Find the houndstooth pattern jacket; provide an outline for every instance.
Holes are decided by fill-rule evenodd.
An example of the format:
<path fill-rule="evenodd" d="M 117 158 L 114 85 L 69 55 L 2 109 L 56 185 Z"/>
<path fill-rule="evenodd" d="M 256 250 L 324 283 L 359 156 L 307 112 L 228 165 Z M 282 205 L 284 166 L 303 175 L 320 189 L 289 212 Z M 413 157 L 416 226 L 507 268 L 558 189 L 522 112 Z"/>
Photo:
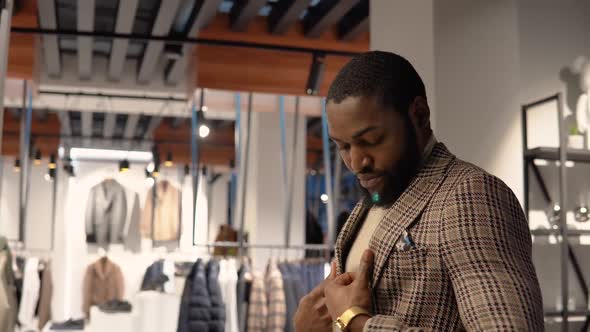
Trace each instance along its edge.
<path fill-rule="evenodd" d="M 372 279 L 373 317 L 366 323 L 364 331 L 543 331 L 543 311 L 541 294 L 531 255 L 531 238 L 525 216 L 514 194 L 502 181 L 475 166 L 460 160 L 451 154 L 443 144 L 438 143 L 427 161 L 409 187 L 392 206 L 375 231 L 369 246 L 375 254 Z M 342 272 L 346 256 L 370 206 L 364 202 L 359 202 L 339 235 L 335 250 L 338 273 Z M 404 230 L 408 231 L 417 246 L 413 249 L 398 252 L 395 245 Z"/>

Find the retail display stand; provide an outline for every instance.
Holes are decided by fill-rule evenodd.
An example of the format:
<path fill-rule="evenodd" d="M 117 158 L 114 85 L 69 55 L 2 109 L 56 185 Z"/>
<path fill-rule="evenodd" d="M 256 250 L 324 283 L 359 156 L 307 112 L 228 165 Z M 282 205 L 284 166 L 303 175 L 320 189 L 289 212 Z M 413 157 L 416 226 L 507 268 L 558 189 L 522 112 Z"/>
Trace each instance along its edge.
<path fill-rule="evenodd" d="M 108 313 L 102 312 L 98 307 L 94 306 L 90 308 L 90 315 L 91 319 L 85 328 L 85 332 L 103 332 L 107 331 L 130 332 L 141 331 L 139 328 L 139 316 L 136 309 L 129 313 Z"/>
<path fill-rule="evenodd" d="M 567 173 L 566 160 L 581 163 L 590 163 L 590 150 L 573 150 L 567 148 L 567 132 L 565 125 L 562 95 L 557 94 L 522 106 L 522 122 L 524 189 L 524 209 L 528 220 L 529 217 L 530 191 L 530 181 L 529 176 L 533 175 L 539 186 L 546 204 L 559 204 L 560 208 L 555 213 L 559 213 L 557 222 L 554 227 L 549 229 L 531 230 L 532 235 L 542 236 L 551 235 L 557 236 L 560 246 L 561 292 L 561 306 L 562 310 L 545 312 L 545 317 L 561 317 L 561 331 L 568 331 L 568 325 L 572 317 L 585 317 L 585 323 L 581 331 L 586 331 L 590 324 L 590 310 L 579 310 L 573 311 L 568 308 L 570 298 L 568 268 L 571 261 L 576 279 L 582 290 L 587 309 L 589 302 L 589 294 L 588 287 L 577 257 L 569 242 L 569 237 L 585 234 L 590 234 L 589 230 L 582 230 L 568 229 L 567 222 Z M 527 114 L 535 108 L 552 102 L 557 102 L 557 114 L 559 141 L 559 147 L 540 147 L 529 149 L 528 140 Z M 545 182 L 534 160 L 558 161 L 559 177 L 559 198 L 552 198 Z"/>

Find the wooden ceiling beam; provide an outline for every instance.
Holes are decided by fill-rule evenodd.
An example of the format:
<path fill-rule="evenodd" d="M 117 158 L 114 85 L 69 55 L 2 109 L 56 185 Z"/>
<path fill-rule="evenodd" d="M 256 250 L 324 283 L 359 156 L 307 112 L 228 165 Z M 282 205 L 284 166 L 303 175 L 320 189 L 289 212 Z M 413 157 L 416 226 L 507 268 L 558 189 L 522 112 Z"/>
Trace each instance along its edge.
<path fill-rule="evenodd" d="M 311 7 L 308 13 L 304 19 L 305 33 L 306 36 L 312 38 L 319 38 L 323 33 L 336 25 L 358 2 L 358 0 L 321 0 L 318 5 Z"/>
<path fill-rule="evenodd" d="M 273 34 L 283 34 L 293 25 L 298 22 L 300 16 L 309 5 L 309 0 L 280 0 L 272 9 L 268 17 L 268 29 Z"/>
<path fill-rule="evenodd" d="M 237 31 L 244 31 L 252 20 L 257 16 L 261 8 L 266 4 L 266 0 L 235 0 L 230 12 L 230 25 L 232 30 Z"/>

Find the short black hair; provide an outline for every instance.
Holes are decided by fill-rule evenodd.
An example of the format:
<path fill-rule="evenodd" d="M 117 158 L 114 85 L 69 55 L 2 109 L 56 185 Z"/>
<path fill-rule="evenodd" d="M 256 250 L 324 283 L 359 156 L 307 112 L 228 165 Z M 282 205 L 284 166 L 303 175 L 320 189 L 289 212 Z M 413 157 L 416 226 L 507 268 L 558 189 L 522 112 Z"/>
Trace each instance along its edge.
<path fill-rule="evenodd" d="M 421 78 L 409 61 L 398 54 L 380 51 L 371 51 L 356 56 L 344 66 L 332 83 L 327 96 L 327 102 L 339 103 L 348 97 L 378 97 L 385 107 L 393 107 L 396 111 L 405 113 L 415 98 L 419 96 L 426 98 L 425 86 Z"/>

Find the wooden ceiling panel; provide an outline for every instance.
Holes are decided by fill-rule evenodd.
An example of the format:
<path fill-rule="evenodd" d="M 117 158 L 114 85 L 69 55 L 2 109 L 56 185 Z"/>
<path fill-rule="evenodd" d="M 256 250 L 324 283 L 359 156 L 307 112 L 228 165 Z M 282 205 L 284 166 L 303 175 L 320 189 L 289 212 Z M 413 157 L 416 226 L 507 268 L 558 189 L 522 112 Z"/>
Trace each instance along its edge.
<path fill-rule="evenodd" d="M 60 134 L 60 124 L 57 114 L 53 113 L 49 113 L 45 119 L 41 120 L 33 116 L 33 120 L 31 124 L 31 136 L 34 141 L 35 147 L 40 149 L 43 155 L 46 156 L 57 152 L 60 142 L 59 136 Z M 20 152 L 20 119 L 16 117 L 10 112 L 4 112 L 4 122 L 2 148 L 2 155 L 17 156 Z M 34 136 L 42 136 L 36 138 Z"/>
<path fill-rule="evenodd" d="M 10 45 L 8 55 L 7 77 L 21 79 L 32 79 L 35 65 L 35 37 L 30 35 L 11 33 L 10 40 Z M 12 27 L 29 28 L 37 28 L 37 1 L 33 0 L 26 0 L 18 13 L 12 17 Z"/>

